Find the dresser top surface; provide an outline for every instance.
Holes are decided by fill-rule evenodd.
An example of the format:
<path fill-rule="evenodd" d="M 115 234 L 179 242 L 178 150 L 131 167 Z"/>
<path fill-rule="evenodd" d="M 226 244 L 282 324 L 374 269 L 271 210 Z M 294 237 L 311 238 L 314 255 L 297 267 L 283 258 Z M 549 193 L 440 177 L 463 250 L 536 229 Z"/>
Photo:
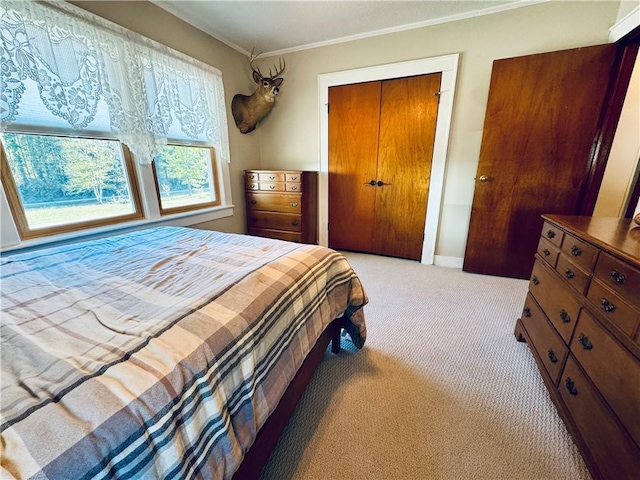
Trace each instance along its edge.
<path fill-rule="evenodd" d="M 640 228 L 630 219 L 611 217 L 602 217 L 551 215 L 542 215 L 547 220 L 595 245 L 636 265 L 640 265 Z"/>
<path fill-rule="evenodd" d="M 299 174 L 303 173 L 308 174 L 315 174 L 318 172 L 314 171 L 292 170 L 278 170 L 256 169 L 250 169 L 248 170 L 244 170 L 244 173 L 259 173 L 265 174 L 279 173 L 277 174 L 288 173 Z"/>

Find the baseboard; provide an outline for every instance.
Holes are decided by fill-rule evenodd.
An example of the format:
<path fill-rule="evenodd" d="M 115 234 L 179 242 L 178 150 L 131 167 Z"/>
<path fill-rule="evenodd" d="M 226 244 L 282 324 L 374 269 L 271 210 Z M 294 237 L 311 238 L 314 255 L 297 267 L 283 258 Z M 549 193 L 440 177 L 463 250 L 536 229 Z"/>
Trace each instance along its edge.
<path fill-rule="evenodd" d="M 434 255 L 434 265 L 439 266 L 451 268 L 455 268 L 462 269 L 463 265 L 463 258 L 461 257 L 444 256 L 440 255 Z"/>

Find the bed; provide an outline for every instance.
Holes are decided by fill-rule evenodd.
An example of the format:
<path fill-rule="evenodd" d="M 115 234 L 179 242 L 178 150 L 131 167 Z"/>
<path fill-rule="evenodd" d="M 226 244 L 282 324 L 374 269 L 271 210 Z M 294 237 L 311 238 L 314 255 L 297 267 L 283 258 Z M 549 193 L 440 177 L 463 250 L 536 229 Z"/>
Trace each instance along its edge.
<path fill-rule="evenodd" d="M 4 256 L 1 260 L 2 322 L 1 326 L 2 414 L 0 429 L 1 478 L 123 478 L 182 478 L 243 479 L 257 477 L 330 341 L 334 352 L 339 351 L 341 332 L 361 349 L 367 334 L 362 308 L 368 300 L 358 277 L 341 254 L 323 247 L 180 227 L 158 227 L 107 238 Z"/>

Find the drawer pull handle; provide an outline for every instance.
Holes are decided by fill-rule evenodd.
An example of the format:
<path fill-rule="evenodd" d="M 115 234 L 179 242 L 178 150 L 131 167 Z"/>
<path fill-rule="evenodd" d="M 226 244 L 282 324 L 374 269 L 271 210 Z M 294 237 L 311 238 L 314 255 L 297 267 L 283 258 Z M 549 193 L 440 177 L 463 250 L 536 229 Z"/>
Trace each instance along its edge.
<path fill-rule="evenodd" d="M 574 396 L 578 394 L 578 391 L 574 383 L 571 379 L 570 377 L 567 377 L 565 384 L 567 389 L 570 394 Z"/>
<path fill-rule="evenodd" d="M 528 317 L 527 318 L 531 317 L 531 311 L 529 307 L 525 307 L 523 310 L 524 317 Z"/>
<path fill-rule="evenodd" d="M 270 189 L 274 190 L 276 187 L 275 185 L 270 185 Z"/>
<path fill-rule="evenodd" d="M 257 201 L 256 200 L 252 200 L 249 202 L 253 205 L 257 204 Z"/>
<path fill-rule="evenodd" d="M 601 304 L 602 308 L 605 312 L 609 313 L 613 312 L 616 308 L 612 303 L 605 298 L 601 298 Z"/>
<path fill-rule="evenodd" d="M 545 248 L 543 251 L 544 256 L 548 256 L 552 253 L 547 249 Z"/>
<path fill-rule="evenodd" d="M 291 189 L 292 191 L 296 191 L 298 188 L 297 186 L 292 186 Z"/>
<path fill-rule="evenodd" d="M 583 252 L 579 247 L 575 246 L 573 246 L 571 250 L 572 255 L 578 257 L 576 256 L 580 256 Z"/>
<path fill-rule="evenodd" d="M 555 353 L 552 349 L 549 349 L 548 352 L 548 356 L 551 362 L 553 363 L 557 363 L 558 361 L 558 359 Z"/>
<path fill-rule="evenodd" d="M 580 333 L 579 338 L 579 340 L 584 350 L 590 350 L 593 348 L 593 344 L 589 341 L 589 338 L 584 333 Z"/>
<path fill-rule="evenodd" d="M 560 313 L 560 317 L 563 323 L 570 323 L 571 319 L 569 315 L 566 311 L 567 310 L 562 309 Z"/>
<path fill-rule="evenodd" d="M 625 282 L 626 278 L 624 274 L 615 270 L 611 270 L 610 274 L 613 280 L 616 284 L 622 284 Z"/>
<path fill-rule="evenodd" d="M 365 182 L 366 185 L 374 186 L 376 185 L 376 181 L 374 180 L 372 180 L 368 182 Z"/>
<path fill-rule="evenodd" d="M 293 221 L 291 222 L 292 226 L 298 226 L 299 222 L 297 221 Z"/>
<path fill-rule="evenodd" d="M 272 180 L 276 179 L 275 178 L 275 176 L 270 176 L 269 178 Z"/>
<path fill-rule="evenodd" d="M 534 285 L 538 285 L 540 283 L 538 277 L 534 275 L 532 278 L 532 282 Z"/>
<path fill-rule="evenodd" d="M 296 176 L 292 176 L 291 179 L 293 181 L 297 180 L 299 178 Z"/>
<path fill-rule="evenodd" d="M 293 202 L 292 201 L 291 206 L 295 208 L 296 206 L 297 208 L 298 204 L 297 202 Z"/>
<path fill-rule="evenodd" d="M 552 230 L 548 230 L 546 234 L 546 235 L 549 239 L 553 239 L 556 235 L 556 233 Z"/>
<path fill-rule="evenodd" d="M 575 273 L 570 270 L 571 269 L 566 269 L 565 274 L 565 275 L 567 279 L 571 279 L 575 277 Z"/>

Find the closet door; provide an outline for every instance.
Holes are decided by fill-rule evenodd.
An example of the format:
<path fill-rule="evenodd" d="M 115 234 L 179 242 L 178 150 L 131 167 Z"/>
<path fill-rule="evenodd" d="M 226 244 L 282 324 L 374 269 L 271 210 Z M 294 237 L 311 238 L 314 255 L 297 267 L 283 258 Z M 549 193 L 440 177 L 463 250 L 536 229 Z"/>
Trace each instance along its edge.
<path fill-rule="evenodd" d="M 375 217 L 376 228 L 373 252 L 397 257 L 421 260 L 435 133 L 438 105 L 438 95 L 441 79 L 441 73 L 382 81 L 377 180 L 387 184 L 376 189 Z"/>
<path fill-rule="evenodd" d="M 419 260 L 421 256 L 432 158 L 441 74 L 427 75 L 333 87 L 329 88 L 329 246 L 333 248 L 365 252 Z"/>
<path fill-rule="evenodd" d="M 373 217 L 376 188 L 369 183 L 376 178 L 381 83 L 377 81 L 358 84 L 330 87 L 329 92 L 329 193 L 329 247 L 339 249 L 368 252 L 372 252 L 375 227 Z"/>

